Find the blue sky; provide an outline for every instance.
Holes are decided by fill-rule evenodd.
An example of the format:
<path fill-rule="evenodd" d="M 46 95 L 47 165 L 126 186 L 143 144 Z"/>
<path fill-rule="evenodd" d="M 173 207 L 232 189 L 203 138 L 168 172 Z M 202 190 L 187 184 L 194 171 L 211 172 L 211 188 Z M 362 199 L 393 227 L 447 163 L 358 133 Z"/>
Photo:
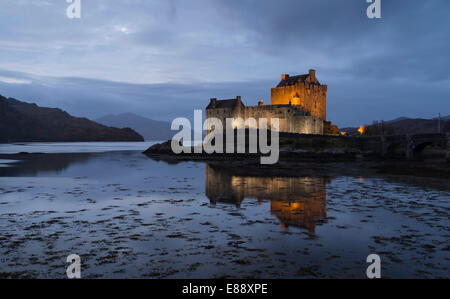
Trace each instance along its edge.
<path fill-rule="evenodd" d="M 298 74 L 314 68 L 320 81 L 329 85 L 328 102 L 329 119 L 341 126 L 353 126 L 378 120 L 387 120 L 402 116 L 431 118 L 439 114 L 450 114 L 450 2 L 446 0 L 382 0 L 382 20 L 369 20 L 366 15 L 366 0 L 327 1 L 320 0 L 81 0 L 82 19 L 67 19 L 66 14 L 67 2 L 63 0 L 3 0 L 0 4 L 0 94 L 43 105 L 61 108 L 74 115 L 95 118 L 111 113 L 134 112 L 154 119 L 170 121 L 177 116 L 192 116 L 193 110 L 204 108 L 211 97 L 226 98 L 242 95 L 246 104 L 253 105 L 262 97 L 267 103 L 270 99 L 270 88 L 277 84 L 281 73 Z"/>

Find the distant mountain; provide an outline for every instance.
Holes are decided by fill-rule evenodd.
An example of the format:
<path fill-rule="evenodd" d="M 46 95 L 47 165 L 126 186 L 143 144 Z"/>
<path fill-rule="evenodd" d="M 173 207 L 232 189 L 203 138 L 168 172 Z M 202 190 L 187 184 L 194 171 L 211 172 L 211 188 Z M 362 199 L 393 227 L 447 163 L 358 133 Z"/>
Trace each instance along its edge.
<path fill-rule="evenodd" d="M 405 117 L 398 117 L 398 118 L 388 121 L 385 122 L 388 123 L 395 123 L 397 122 L 407 120 L 411 118 Z"/>
<path fill-rule="evenodd" d="M 0 142 L 30 142 L 34 141 L 51 142 L 80 141 L 143 141 L 143 137 L 130 128 L 121 129 L 108 127 L 89 120 L 85 118 L 80 118 L 74 117 L 62 110 L 55 108 L 47 108 L 24 102 L 11 98 L 6 98 L 0 95 Z"/>
<path fill-rule="evenodd" d="M 438 118 L 428 119 L 422 119 L 418 118 L 416 119 L 404 117 L 400 117 L 393 120 L 385 121 L 382 125 L 385 131 L 389 134 L 397 135 L 410 134 L 423 134 L 438 133 Z M 450 133 L 450 116 L 442 116 L 441 119 L 441 132 L 446 132 Z M 357 134 L 357 128 L 343 128 L 340 130 L 346 132 L 350 135 Z M 367 125 L 368 132 L 377 131 L 376 128 L 377 125 Z M 372 127 L 376 130 L 371 130 Z"/>
<path fill-rule="evenodd" d="M 171 123 L 162 121 L 157 121 L 144 117 L 131 113 L 123 113 L 125 114 L 113 115 L 108 115 L 95 120 L 102 124 L 119 128 L 124 127 L 129 127 L 133 129 L 143 136 L 145 140 L 158 140 L 158 141 L 171 139 L 174 133 L 171 130 Z"/>
<path fill-rule="evenodd" d="M 406 134 L 423 134 L 438 133 L 438 119 L 405 119 L 394 122 L 390 122 L 388 125 L 393 129 L 394 133 L 399 135 Z M 446 123 L 445 119 L 441 119 L 441 132 L 446 132 L 447 128 L 446 127 Z"/>
<path fill-rule="evenodd" d="M 446 115 L 448 116 L 441 116 L 441 121 L 448 122 L 450 121 L 450 115 Z M 432 118 L 435 119 L 439 119 L 437 118 Z"/>

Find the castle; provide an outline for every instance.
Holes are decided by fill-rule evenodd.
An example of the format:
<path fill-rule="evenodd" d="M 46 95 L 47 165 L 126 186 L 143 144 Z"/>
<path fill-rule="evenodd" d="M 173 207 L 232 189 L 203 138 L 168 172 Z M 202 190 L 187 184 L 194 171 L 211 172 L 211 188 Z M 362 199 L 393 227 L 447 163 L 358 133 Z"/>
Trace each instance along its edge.
<path fill-rule="evenodd" d="M 205 193 L 213 206 L 219 203 L 226 204 L 232 204 L 240 207 L 242 203 L 245 199 L 253 199 L 259 202 L 270 201 L 270 213 L 278 218 L 283 227 L 295 226 L 308 229 L 310 233 L 314 233 L 317 222 L 326 217 L 326 185 L 332 181 L 328 178 L 317 177 L 264 177 L 244 174 L 240 174 L 231 169 L 225 169 L 221 166 L 206 164 L 205 172 Z"/>
<path fill-rule="evenodd" d="M 249 118 L 265 118 L 269 119 L 269 125 L 271 118 L 279 118 L 279 131 L 291 133 L 323 135 L 324 134 L 338 134 L 338 129 L 329 122 L 326 121 L 326 103 L 327 85 L 321 85 L 317 78 L 315 70 L 309 70 L 308 74 L 293 76 L 286 74 L 281 75 L 281 80 L 277 87 L 271 89 L 271 100 L 270 105 L 265 105 L 261 99 L 257 106 L 245 106 L 239 95 L 236 99 L 219 100 L 212 98 L 206 109 L 206 118 L 218 118 L 224 123 L 227 118 L 241 118 L 245 120 Z"/>

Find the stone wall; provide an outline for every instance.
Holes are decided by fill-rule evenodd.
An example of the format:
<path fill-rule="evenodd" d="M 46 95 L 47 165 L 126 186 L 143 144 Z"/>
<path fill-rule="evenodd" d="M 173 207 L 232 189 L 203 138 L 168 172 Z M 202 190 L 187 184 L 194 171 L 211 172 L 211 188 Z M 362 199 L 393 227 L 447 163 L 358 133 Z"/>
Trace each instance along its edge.
<path fill-rule="evenodd" d="M 326 120 L 326 103 L 327 85 L 310 84 L 305 82 L 300 82 L 294 85 L 274 88 L 271 89 L 271 105 L 287 105 L 290 103 L 293 105 L 299 105 L 313 116 Z"/>
<path fill-rule="evenodd" d="M 253 107 L 238 106 L 234 108 L 214 109 L 207 109 L 206 114 L 207 118 L 215 117 L 221 120 L 224 125 L 226 124 L 226 118 L 230 118 L 248 120 L 249 118 L 253 118 L 257 120 L 260 118 L 268 118 L 268 125 L 270 126 L 272 118 L 279 118 L 279 131 L 283 132 L 303 134 L 311 134 L 322 135 L 324 130 L 324 124 L 322 119 L 310 115 L 299 107 L 286 105 L 268 105 L 266 106 L 251 106 Z M 259 127 L 249 126 L 248 123 L 245 128 L 252 128 L 256 129 Z M 239 125 L 236 121 L 233 127 L 235 128 Z"/>

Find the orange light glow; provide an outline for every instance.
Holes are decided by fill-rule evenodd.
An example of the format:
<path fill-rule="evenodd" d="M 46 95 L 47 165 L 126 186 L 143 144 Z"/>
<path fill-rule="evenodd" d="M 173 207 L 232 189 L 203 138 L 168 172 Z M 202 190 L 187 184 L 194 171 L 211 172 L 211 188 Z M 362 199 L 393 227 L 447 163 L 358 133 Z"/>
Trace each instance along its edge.
<path fill-rule="evenodd" d="M 362 136 L 366 131 L 366 126 L 362 125 L 364 126 L 360 126 L 358 130 L 358 131 Z"/>

